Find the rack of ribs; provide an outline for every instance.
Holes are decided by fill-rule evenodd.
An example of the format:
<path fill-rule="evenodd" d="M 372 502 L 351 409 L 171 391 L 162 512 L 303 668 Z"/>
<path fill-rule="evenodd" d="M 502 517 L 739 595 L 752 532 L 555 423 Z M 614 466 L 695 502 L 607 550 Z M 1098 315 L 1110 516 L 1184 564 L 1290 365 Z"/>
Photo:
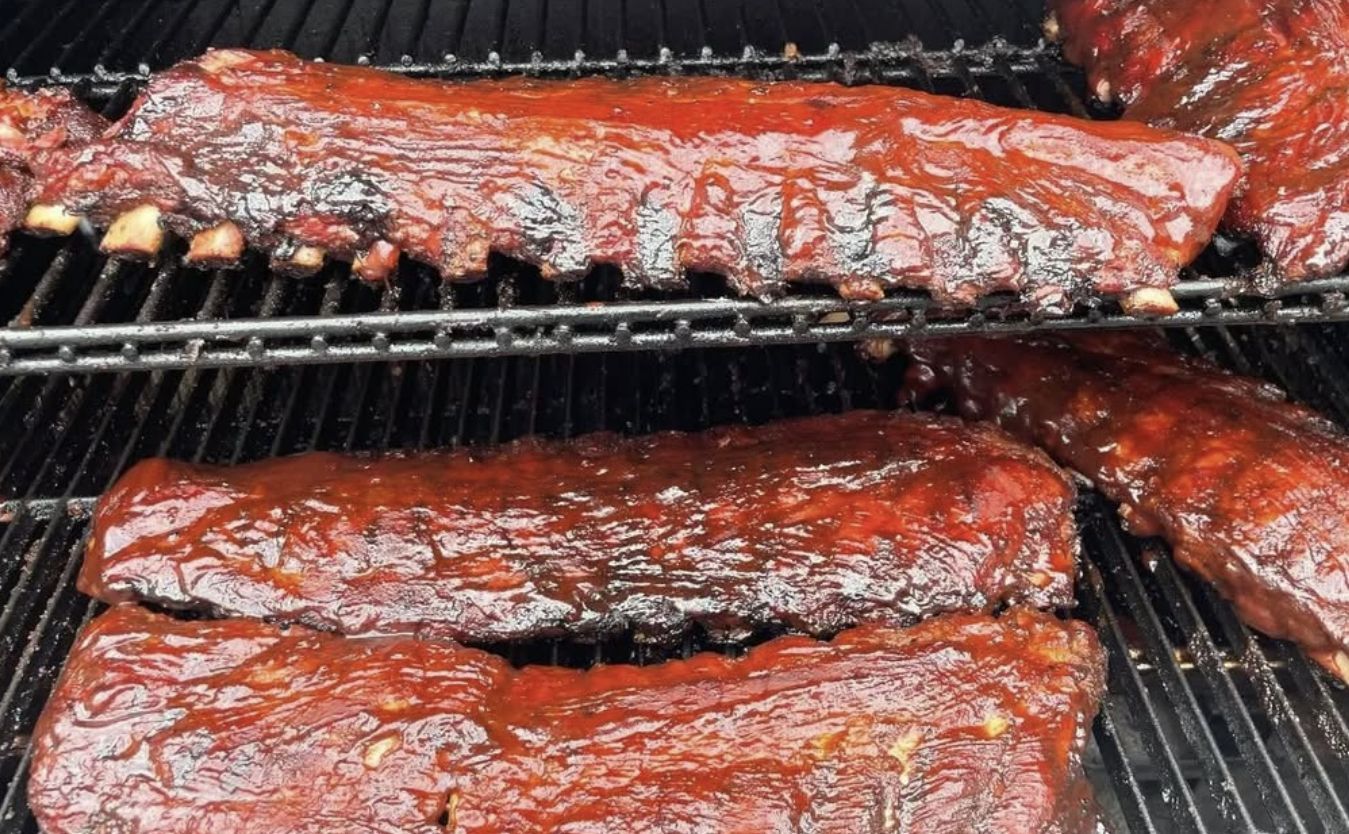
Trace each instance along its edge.
<path fill-rule="evenodd" d="M 1104 687 L 1102 650 L 1088 625 L 1021 609 L 1002 617 L 951 614 L 905 630 L 866 625 L 825 642 L 786 636 L 752 649 L 741 660 L 706 654 L 653 666 L 608 665 L 585 670 L 535 666 L 516 670 L 496 655 L 455 644 L 407 637 L 351 638 L 245 620 L 183 622 L 133 606 L 116 606 L 85 627 L 35 730 L 28 798 L 45 834 L 197 834 L 202 831 L 283 834 L 470 834 L 579 831 L 620 834 L 900 831 L 915 834 L 997 831 L 1001 834 L 1084 834 L 1096 831 L 1096 814 L 1079 756 Z"/>
<path fill-rule="evenodd" d="M 1176 355 L 1161 341 L 1128 334 L 1103 334 L 1091 337 L 935 340 L 913 344 L 912 390 L 919 396 L 937 389 L 949 391 L 963 414 L 974 419 L 993 419 L 1087 477 L 1120 508 L 1126 527 L 1140 535 L 1161 535 L 1171 542 L 1178 563 L 1214 585 L 1247 623 L 1270 635 L 1295 641 L 1336 676 L 1349 681 L 1349 479 L 1349 439 L 1312 411 L 1284 401 L 1282 392 L 1263 382 L 1226 373 L 1202 360 Z"/>
<path fill-rule="evenodd" d="M 166 606 L 293 622 L 348 634 L 417 633 L 477 642 L 552 636 L 599 637 L 628 629 L 649 642 L 667 642 L 695 623 L 726 636 L 771 625 L 824 635 L 863 621 L 902 623 L 947 610 L 990 610 L 1011 602 L 1046 608 L 1072 605 L 1077 549 L 1073 485 L 1047 457 L 990 426 L 967 426 L 952 418 L 861 411 L 768 424 L 626 438 L 604 433 L 570 441 L 523 441 L 497 448 L 370 458 L 317 453 L 230 467 L 195 466 L 156 458 L 134 466 L 99 502 L 80 578 L 80 590 L 107 602 L 142 600 Z"/>
<path fill-rule="evenodd" d="M 234 263 L 251 244 L 272 252 L 276 267 L 301 273 L 318 269 L 329 254 L 354 261 L 355 272 L 371 280 L 388 277 L 400 252 L 434 266 L 448 279 L 482 276 L 492 251 L 536 264 L 547 278 L 577 278 L 595 264 L 617 265 L 630 285 L 657 289 L 682 286 L 686 271 L 722 272 L 741 294 L 770 298 L 791 283 L 830 283 L 848 298 L 873 299 L 892 287 L 927 290 L 944 303 L 967 304 L 988 293 L 1012 290 L 1040 309 L 1061 310 L 1088 293 L 1116 296 L 1134 313 L 1172 312 L 1176 273 L 1209 241 L 1240 174 L 1240 160 L 1222 143 L 1130 123 L 1096 123 L 888 87 L 701 77 L 585 78 L 561 81 L 516 78 L 458 83 L 410 79 L 367 68 L 305 62 L 285 52 L 213 51 L 155 75 L 127 115 L 99 141 L 44 157 L 40 202 L 112 227 L 103 244 L 108 251 L 149 257 L 162 248 L 164 227 L 190 239 L 189 262 Z"/>
<path fill-rule="evenodd" d="M 1264 284 L 1328 276 L 1349 266 L 1349 5 L 1341 0 L 1223 0 L 1217 3 L 1195 3 L 1182 0 L 1052 0 L 1048 32 L 1062 41 L 1066 58 L 1087 68 L 1090 87 L 1100 99 L 1123 103 L 1126 118 L 1223 140 L 1238 149 L 1248 170 L 1245 183 L 1231 203 L 1226 220 L 1231 229 L 1255 237 L 1268 257 Z"/>
<path fill-rule="evenodd" d="M 0 84 L 0 255 L 7 249 L 9 232 L 25 222 L 50 233 L 69 234 L 77 227 L 78 217 L 50 207 L 40 208 L 29 216 L 29 205 L 35 190 L 31 167 L 36 154 L 71 143 L 82 144 L 91 141 L 107 127 L 107 122 L 62 89 L 44 89 L 29 93 Z"/>

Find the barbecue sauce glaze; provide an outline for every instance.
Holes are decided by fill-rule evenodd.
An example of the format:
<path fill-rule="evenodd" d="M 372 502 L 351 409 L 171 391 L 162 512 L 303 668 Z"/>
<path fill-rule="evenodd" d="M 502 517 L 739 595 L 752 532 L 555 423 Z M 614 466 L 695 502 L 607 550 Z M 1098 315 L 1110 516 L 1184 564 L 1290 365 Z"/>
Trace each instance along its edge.
<path fill-rule="evenodd" d="M 1009 602 L 1048 607 L 1072 605 L 1077 545 L 1073 485 L 1047 457 L 991 427 L 971 427 L 951 418 L 859 411 L 769 424 L 624 438 L 606 433 L 563 442 L 528 440 L 494 448 L 367 458 L 318 453 L 222 468 L 151 459 L 132 468 L 99 502 L 78 586 L 103 601 L 147 600 L 163 605 L 301 623 L 349 634 L 412 632 L 478 642 L 564 635 L 591 637 L 632 629 L 645 641 L 670 641 L 694 623 L 728 636 L 762 626 L 782 626 L 823 635 L 866 620 L 902 623 L 947 610 L 989 610 Z"/>
<path fill-rule="evenodd" d="M 1273 263 L 1273 279 L 1298 280 L 1334 274 L 1349 265 L 1349 4 L 1341 0 L 1222 0 L 1208 3 L 1179 0 L 1053 0 L 1054 27 L 1063 38 L 1065 56 L 1088 69 L 1090 86 L 1103 99 L 1123 102 L 1126 118 L 1222 140 L 1239 150 L 1248 172 L 1230 207 L 1225 221 L 1235 230 L 1255 237 Z"/>
<path fill-rule="evenodd" d="M 595 264 L 616 264 L 633 286 L 664 288 L 682 285 L 687 270 L 723 273 L 737 291 L 766 298 L 790 282 L 829 282 L 850 298 L 874 298 L 890 287 L 929 289 L 939 300 L 964 303 L 996 290 L 1015 290 L 1040 307 L 1060 307 L 1085 292 L 1116 294 L 1168 286 L 1208 240 L 1240 172 L 1235 154 L 1219 143 L 1128 123 L 1095 123 L 889 87 L 695 77 L 549 81 L 516 78 L 459 83 L 413 80 L 366 68 L 308 63 L 284 52 L 215 51 L 160 73 L 106 139 L 44 158 L 40 201 L 90 215 L 101 225 L 141 205 L 156 206 L 169 227 L 187 237 L 228 221 L 251 243 L 287 257 L 301 244 L 348 257 L 387 243 L 453 277 L 484 275 L 491 250 L 536 264 L 550 277 L 579 277 Z"/>
<path fill-rule="evenodd" d="M 1173 353 L 1163 341 L 1119 333 L 1071 337 L 933 340 L 915 344 L 914 390 L 947 389 L 967 417 L 993 420 L 1089 478 L 1106 495 L 1118 503 L 1126 526 L 1137 535 L 1160 535 L 1168 539 L 1180 564 L 1214 585 L 1246 622 L 1269 634 L 1294 641 L 1337 676 L 1349 680 L 1349 460 L 1349 439 L 1311 410 L 1285 402 L 1281 391 L 1266 383 L 1229 374 L 1208 363 Z"/>
<path fill-rule="evenodd" d="M 1096 831 L 1090 790 L 1079 757 L 1103 688 L 1103 654 L 1089 625 L 1022 610 L 1000 618 L 951 614 L 903 631 L 868 625 L 823 642 L 803 637 L 778 638 L 736 660 L 709 653 L 647 667 L 608 665 L 584 671 L 553 667 L 511 668 L 502 658 L 455 644 L 404 637 L 354 639 L 246 620 L 181 622 L 131 606 L 116 606 L 82 633 L 35 731 L 29 801 L 46 834 L 184 834 L 254 832 L 273 834 L 805 834 L 903 831 L 907 834 L 1084 834 Z"/>
<path fill-rule="evenodd" d="M 7 87 L 0 81 L 0 255 L 7 249 L 9 232 L 20 224 L 26 213 L 35 189 L 30 167 L 35 154 L 70 143 L 85 143 L 99 135 L 108 125 L 103 119 L 71 96 L 67 90 L 57 88 L 26 92 Z"/>

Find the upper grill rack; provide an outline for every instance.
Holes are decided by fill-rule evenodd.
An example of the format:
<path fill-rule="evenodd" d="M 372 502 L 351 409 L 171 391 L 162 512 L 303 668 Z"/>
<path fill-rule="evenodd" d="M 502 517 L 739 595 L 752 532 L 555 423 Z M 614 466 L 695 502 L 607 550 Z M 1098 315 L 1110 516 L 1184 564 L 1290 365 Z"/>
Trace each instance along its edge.
<path fill-rule="evenodd" d="M 1003 40 L 1016 46 L 1037 48 L 1043 11 L 1040 0 L 837 0 L 482 0 L 340 0 L 336 2 L 257 0 L 145 0 L 91 4 L 83 0 L 13 0 L 10 20 L 0 24 L 0 55 L 8 56 L 0 69 L 8 78 L 112 78 L 145 73 L 214 46 L 284 47 L 310 58 L 393 67 L 454 65 L 470 72 L 506 69 L 524 71 L 541 62 L 570 62 L 581 56 L 591 70 L 606 70 L 605 62 L 636 65 L 665 60 L 726 62 L 756 55 L 781 55 L 790 42 L 805 56 L 867 51 L 873 44 L 901 42 L 911 38 L 936 51 Z"/>
<path fill-rule="evenodd" d="M 151 454 L 226 463 L 313 449 L 415 448 L 500 441 L 527 434 L 566 436 L 606 429 L 641 433 L 893 404 L 898 367 L 867 365 L 843 347 L 784 346 L 723 354 L 707 351 L 292 367 L 271 370 L 231 369 L 0 380 L 0 421 L 16 428 L 0 438 L 0 494 L 19 495 L 0 522 L 0 667 L 12 673 L 0 682 L 0 831 L 36 832 L 25 803 L 29 733 L 77 629 L 98 610 L 72 586 L 87 529 L 89 502 L 136 460 Z M 1349 690 L 1326 677 L 1292 646 L 1252 634 L 1209 589 L 1182 576 L 1159 543 L 1126 537 L 1106 502 L 1089 494 L 1080 511 L 1085 563 L 1075 614 L 1095 624 L 1110 655 L 1110 694 L 1094 732 L 1087 765 L 1105 809 L 1119 832 L 1349 832 Z M 1238 370 L 1265 375 L 1342 422 L 1349 421 L 1349 328 L 1206 328 L 1175 331 L 1177 340 Z M 560 642 L 515 646 L 508 654 L 537 663 L 653 662 L 661 658 L 615 640 L 588 648 Z M 685 644 L 684 653 L 706 647 L 697 640 Z"/>
<path fill-rule="evenodd" d="M 14 56 L 5 71 L 14 83 L 67 83 L 115 116 L 129 104 L 150 70 L 213 45 L 283 46 L 304 54 L 430 76 L 721 73 L 899 84 L 1022 107 L 1101 116 L 1082 100 L 1080 76 L 1039 39 L 1040 3 L 938 2 L 825 3 L 814 0 L 751 0 L 711 3 L 694 0 L 478 0 L 347 0 L 343 4 L 144 0 L 139 4 L 103 3 L 93 11 L 71 0 L 51 11 L 48 4 L 27 1 L 0 31 L 0 53 Z M 529 268 L 499 259 L 482 284 L 441 286 L 426 267 L 404 263 L 389 287 L 363 287 L 338 263 L 314 278 L 297 281 L 270 274 L 264 258 L 251 255 L 240 270 L 194 271 L 179 265 L 184 242 L 174 241 L 158 266 L 109 262 L 84 238 L 52 243 L 19 236 L 8 260 L 1 262 L 0 375 L 519 355 L 844 341 L 915 334 L 1148 325 L 1122 314 L 1113 303 L 1082 305 L 1063 318 L 1031 315 L 1010 297 L 993 297 L 962 313 L 936 310 L 925 293 L 900 292 L 876 304 L 854 304 L 806 288 L 769 303 L 733 298 L 717 278 L 695 275 L 687 293 L 660 296 L 625 292 L 612 271 L 601 268 L 579 285 L 551 285 Z M 1255 262 L 1248 247 L 1224 241 L 1207 252 L 1175 293 L 1183 309 L 1160 324 L 1183 325 L 1323 321 L 1349 318 L 1349 275 L 1283 289 L 1275 299 L 1247 295 L 1239 276 Z M 109 43 L 93 44 L 99 31 L 120 31 Z"/>

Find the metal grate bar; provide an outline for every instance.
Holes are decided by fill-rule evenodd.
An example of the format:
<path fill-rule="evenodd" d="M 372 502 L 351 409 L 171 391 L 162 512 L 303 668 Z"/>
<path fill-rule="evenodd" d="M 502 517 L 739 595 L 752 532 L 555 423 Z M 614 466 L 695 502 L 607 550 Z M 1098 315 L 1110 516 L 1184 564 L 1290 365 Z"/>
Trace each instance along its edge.
<path fill-rule="evenodd" d="M 1253 700 L 1260 703 L 1282 729 L 1279 739 L 1294 762 L 1299 779 L 1292 787 L 1300 785 L 1308 790 L 1317 817 L 1322 823 L 1349 831 L 1349 817 L 1327 770 L 1318 757 L 1307 732 L 1295 713 L 1290 700 L 1277 681 L 1269 664 L 1246 629 L 1239 624 L 1229 607 L 1210 593 L 1205 593 L 1205 609 L 1214 612 L 1225 627 L 1225 635 L 1232 646 L 1245 646 L 1245 651 L 1236 652 L 1242 663 L 1237 670 L 1249 676 L 1262 697 L 1248 700 L 1238 691 L 1233 672 L 1223 661 L 1222 653 L 1204 626 L 1198 605 L 1182 580 L 1173 561 L 1160 555 L 1148 562 L 1155 565 L 1153 573 L 1169 611 L 1189 638 L 1187 647 L 1219 701 L 1220 708 L 1232 723 L 1241 725 L 1236 739 L 1246 759 L 1259 759 L 1268 771 L 1267 779 L 1276 789 L 1283 804 L 1296 808 L 1286 786 L 1279 778 L 1248 705 Z M 1238 640 L 1232 640 L 1234 630 L 1241 633 Z"/>
<path fill-rule="evenodd" d="M 1181 669 L 1170 654 L 1156 613 L 1149 605 L 1143 591 L 1129 584 L 1138 577 L 1123 569 L 1129 564 L 1125 558 L 1111 558 L 1120 543 L 1098 506 L 1089 505 L 1084 527 L 1084 548 L 1093 561 L 1092 573 L 1109 577 L 1111 587 L 1120 589 L 1128 622 L 1138 625 L 1144 654 L 1152 669 L 1161 671 L 1162 704 L 1158 704 L 1130 659 L 1119 616 L 1109 597 L 1102 594 L 1097 601 L 1102 618 L 1096 623 L 1112 654 L 1111 692 L 1119 692 L 1130 706 L 1136 727 L 1145 728 L 1144 743 L 1151 757 L 1165 761 L 1171 785 L 1162 795 L 1172 803 L 1171 812 L 1197 830 L 1202 829 L 1200 812 L 1180 765 L 1174 759 L 1174 742 L 1164 734 L 1162 715 L 1175 720 L 1187 748 L 1195 752 L 1196 763 L 1206 782 L 1219 792 L 1215 803 L 1225 822 L 1236 830 L 1253 831 L 1256 827 L 1226 760 Z M 1116 663 L 1123 667 L 1122 674 L 1114 669 Z M 1123 651 L 1125 660 L 1114 661 Z"/>
<path fill-rule="evenodd" d="M 1112 328 L 1171 327 L 1337 321 L 1349 319 L 1349 309 L 1339 306 L 1338 289 L 1317 296 L 1315 285 L 1287 289 L 1305 295 L 1276 307 L 1266 304 L 1253 308 L 1213 306 L 1202 296 L 1192 305 L 1189 291 L 1180 293 L 1185 306 L 1175 315 L 1152 321 L 1094 310 L 1080 317 L 1049 319 L 988 310 L 952 320 L 930 318 L 926 297 L 900 296 L 864 307 L 821 295 L 791 298 L 769 305 L 734 299 L 657 302 L 626 302 L 572 307 L 388 311 L 316 317 L 298 316 L 11 328 L 0 334 L 0 375 L 349 362 L 576 353 L 852 341 L 928 335 Z M 1323 280 L 1321 287 L 1349 285 L 1349 278 Z"/>

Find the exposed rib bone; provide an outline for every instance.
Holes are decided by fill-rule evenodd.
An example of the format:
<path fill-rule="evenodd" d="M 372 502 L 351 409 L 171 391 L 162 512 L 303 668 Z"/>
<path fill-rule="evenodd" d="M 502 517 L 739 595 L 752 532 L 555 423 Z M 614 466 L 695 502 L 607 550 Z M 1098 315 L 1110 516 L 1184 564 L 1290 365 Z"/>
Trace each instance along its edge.
<path fill-rule="evenodd" d="M 271 266 L 274 270 L 287 274 L 304 276 L 318 272 L 323 266 L 326 255 L 326 250 L 316 247 L 307 245 L 299 245 L 287 256 L 277 255 L 272 258 Z"/>
<path fill-rule="evenodd" d="M 159 252 L 163 242 L 164 233 L 160 223 L 160 210 L 154 205 L 146 204 L 126 212 L 116 218 L 109 227 L 100 246 L 105 253 L 133 256 L 151 257 Z"/>
<path fill-rule="evenodd" d="M 1121 300 L 1121 306 L 1127 315 L 1139 317 L 1172 315 L 1178 311 L 1179 307 L 1172 294 L 1167 290 L 1159 288 L 1143 288 L 1134 291 Z"/>
<path fill-rule="evenodd" d="M 81 217 L 77 215 L 68 213 L 62 206 L 49 204 L 36 204 L 31 207 L 24 221 L 25 228 L 36 233 L 64 236 L 73 233 L 78 227 Z"/>
<path fill-rule="evenodd" d="M 353 260 L 352 271 L 365 280 L 373 282 L 384 281 L 393 273 L 397 266 L 400 250 L 392 244 L 386 241 L 377 241 Z"/>
<path fill-rule="evenodd" d="M 225 221 L 194 236 L 185 259 L 190 264 L 222 265 L 236 263 L 242 256 L 245 245 L 243 234 L 237 225 L 232 222 Z"/>

